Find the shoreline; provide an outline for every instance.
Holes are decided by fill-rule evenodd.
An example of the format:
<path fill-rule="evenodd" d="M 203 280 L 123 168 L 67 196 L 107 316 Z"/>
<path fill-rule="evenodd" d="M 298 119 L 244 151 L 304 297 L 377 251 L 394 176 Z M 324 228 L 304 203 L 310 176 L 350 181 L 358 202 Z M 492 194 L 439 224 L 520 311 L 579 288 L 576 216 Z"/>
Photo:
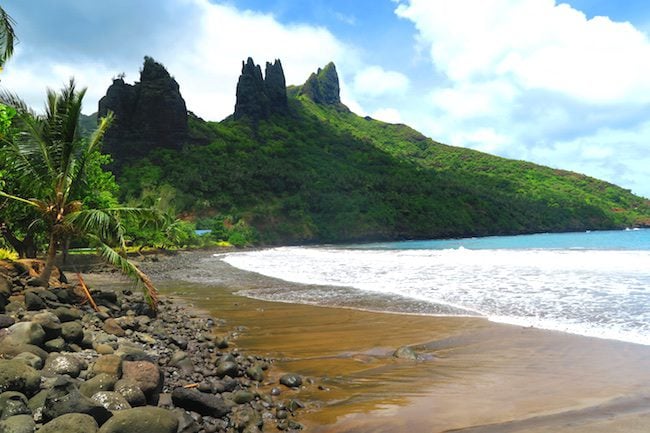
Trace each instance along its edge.
<path fill-rule="evenodd" d="M 245 327 L 238 336 L 237 344 L 243 352 L 261 353 L 277 359 L 276 367 L 307 376 L 315 384 L 297 392 L 295 396 L 308 404 L 299 419 L 312 432 L 429 431 L 434 432 L 457 431 L 479 432 L 532 431 L 590 432 L 599 431 L 641 432 L 643 423 L 650 420 L 650 408 L 645 390 L 650 390 L 650 347 L 635 344 L 491 322 L 484 318 L 414 316 L 265 301 L 238 296 L 237 291 L 278 283 L 272 279 L 220 265 L 216 279 L 210 276 L 216 269 L 207 269 L 195 255 L 192 263 L 197 272 L 192 283 L 179 282 L 179 274 L 192 275 L 191 269 L 182 269 L 157 275 L 166 278 L 172 277 L 177 281 L 167 283 L 186 292 L 176 294 L 216 313 L 230 323 Z M 391 354 L 402 345 L 415 348 L 420 360 L 395 359 Z"/>

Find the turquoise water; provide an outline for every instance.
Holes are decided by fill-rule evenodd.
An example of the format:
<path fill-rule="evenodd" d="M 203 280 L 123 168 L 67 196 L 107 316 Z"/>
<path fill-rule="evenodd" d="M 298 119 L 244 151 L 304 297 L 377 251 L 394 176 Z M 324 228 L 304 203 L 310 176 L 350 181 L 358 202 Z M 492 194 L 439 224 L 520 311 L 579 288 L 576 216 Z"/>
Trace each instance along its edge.
<path fill-rule="evenodd" d="M 650 229 L 630 229 L 628 230 L 583 232 L 573 233 L 548 233 L 512 236 L 499 236 L 474 238 L 393 242 L 351 245 L 350 248 L 367 249 L 392 249 L 396 250 L 419 249 L 452 249 L 461 247 L 469 249 L 580 249 L 607 250 L 650 250 Z"/>
<path fill-rule="evenodd" d="M 394 312 L 429 314 L 460 314 L 481 315 L 495 321 L 639 343 L 650 345 L 650 230 L 637 230 L 513 236 L 317 247 L 287 247 L 230 254 L 220 258 L 235 267 L 288 281 L 311 285 L 302 289 L 295 288 L 260 290 L 247 295 L 268 299 L 288 302 L 347 306 L 361 305 Z"/>

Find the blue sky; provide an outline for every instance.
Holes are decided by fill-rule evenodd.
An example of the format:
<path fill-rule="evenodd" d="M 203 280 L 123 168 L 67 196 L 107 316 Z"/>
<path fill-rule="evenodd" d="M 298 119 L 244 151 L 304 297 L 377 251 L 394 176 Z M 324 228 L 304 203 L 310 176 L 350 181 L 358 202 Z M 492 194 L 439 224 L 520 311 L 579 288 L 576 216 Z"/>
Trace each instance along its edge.
<path fill-rule="evenodd" d="M 2 5 L 16 20 L 20 45 L 0 78 L 2 86 L 19 94 L 37 109 L 42 104 L 45 87 L 59 88 L 71 75 L 89 89 L 84 112 L 92 113 L 114 76 L 124 71 L 127 81 L 136 81 L 144 54 L 161 61 L 177 79 L 190 110 L 207 119 L 220 120 L 233 112 L 234 89 L 242 60 L 251 55 L 259 64 L 281 57 L 289 84 L 301 84 L 313 70 L 333 60 L 341 76 L 343 101 L 355 112 L 391 122 L 405 123 L 439 141 L 508 157 L 581 172 L 621 185 L 649 198 L 650 192 L 650 4 L 640 1 L 572 0 L 564 3 L 553 0 L 264 0 L 114 0 L 108 3 L 83 0 L 5 0 Z"/>

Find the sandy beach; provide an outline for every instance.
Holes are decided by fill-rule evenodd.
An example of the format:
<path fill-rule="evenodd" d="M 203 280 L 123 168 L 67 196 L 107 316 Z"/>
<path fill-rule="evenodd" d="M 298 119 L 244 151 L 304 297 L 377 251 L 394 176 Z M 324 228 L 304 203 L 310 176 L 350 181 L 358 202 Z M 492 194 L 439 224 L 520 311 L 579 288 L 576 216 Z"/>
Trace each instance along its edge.
<path fill-rule="evenodd" d="M 310 432 L 448 432 L 646 432 L 650 419 L 650 347 L 541 330 L 493 323 L 481 318 L 414 316 L 261 301 L 236 295 L 239 290 L 284 285 L 288 283 L 240 271 L 204 255 L 191 260 L 192 266 L 176 266 L 168 273 L 157 273 L 163 293 L 174 293 L 238 328 L 236 344 L 241 351 L 268 355 L 277 359 L 276 370 L 296 372 L 315 382 L 294 394 L 308 406 L 300 418 Z M 397 359 L 392 354 L 401 346 L 413 347 L 419 360 Z M 168 267 L 163 263 L 155 264 L 159 271 Z"/>

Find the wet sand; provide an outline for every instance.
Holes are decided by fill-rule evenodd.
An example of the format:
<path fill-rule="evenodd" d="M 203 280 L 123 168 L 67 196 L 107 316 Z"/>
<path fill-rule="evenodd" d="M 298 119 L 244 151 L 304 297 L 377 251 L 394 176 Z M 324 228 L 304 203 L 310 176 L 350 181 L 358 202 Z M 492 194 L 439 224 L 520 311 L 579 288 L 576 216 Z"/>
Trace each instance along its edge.
<path fill-rule="evenodd" d="M 309 404 L 301 419 L 309 432 L 441 432 L 454 431 L 478 433 L 507 432 L 647 432 L 650 427 L 650 347 L 493 323 L 481 318 L 414 316 L 261 301 L 236 295 L 237 290 L 288 284 L 240 271 L 221 263 L 208 270 L 202 262 L 202 272 L 169 275 L 165 278 L 191 278 L 200 282 L 164 282 L 164 292 L 174 291 L 197 306 L 233 325 L 241 326 L 236 343 L 242 351 L 264 354 L 277 358 L 279 370 L 295 372 L 313 379 L 315 383 L 300 391 L 284 391 L 283 398 L 296 397 Z M 396 348 L 407 345 L 415 348 L 421 359 L 417 361 L 397 359 L 392 356 Z"/>
<path fill-rule="evenodd" d="M 239 296 L 237 290 L 283 285 L 287 283 L 240 271 L 222 263 L 208 271 L 197 261 L 198 275 L 189 270 L 164 276 L 163 292 L 174 292 L 232 326 L 238 326 L 236 343 L 241 351 L 268 355 L 278 359 L 276 372 L 291 371 L 313 379 L 315 383 L 299 391 L 284 390 L 283 398 L 297 398 L 309 403 L 301 418 L 308 431 L 317 433 L 346 432 L 439 432 L 456 431 L 478 433 L 505 432 L 646 432 L 650 423 L 650 347 L 493 323 L 481 318 L 402 315 L 262 301 Z M 417 361 L 397 359 L 391 355 L 400 346 L 413 346 L 421 358 Z M 168 281 L 186 277 L 199 282 Z"/>

